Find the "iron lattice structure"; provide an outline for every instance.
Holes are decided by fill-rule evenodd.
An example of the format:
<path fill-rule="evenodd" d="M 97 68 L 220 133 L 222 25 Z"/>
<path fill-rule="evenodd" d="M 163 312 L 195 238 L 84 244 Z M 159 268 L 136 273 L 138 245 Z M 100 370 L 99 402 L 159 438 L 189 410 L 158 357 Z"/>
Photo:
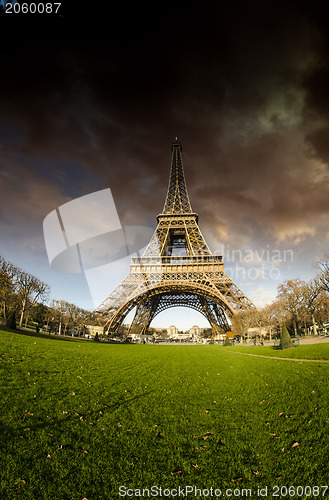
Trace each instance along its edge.
<path fill-rule="evenodd" d="M 254 305 L 233 281 L 224 273 L 224 263 L 221 255 L 213 255 L 206 243 L 198 225 L 198 215 L 192 211 L 186 186 L 182 160 L 182 145 L 177 139 L 172 145 L 171 170 L 167 194 L 163 210 L 157 218 L 157 227 L 142 256 L 132 258 L 129 274 L 121 283 L 101 304 L 95 312 L 103 322 L 107 331 L 116 332 L 129 312 L 135 308 L 135 315 L 129 329 L 130 333 L 144 334 L 155 316 L 167 308 L 178 306 L 193 308 L 205 316 L 216 334 L 230 329 L 227 317 L 231 317 L 238 312 L 255 309 Z"/>

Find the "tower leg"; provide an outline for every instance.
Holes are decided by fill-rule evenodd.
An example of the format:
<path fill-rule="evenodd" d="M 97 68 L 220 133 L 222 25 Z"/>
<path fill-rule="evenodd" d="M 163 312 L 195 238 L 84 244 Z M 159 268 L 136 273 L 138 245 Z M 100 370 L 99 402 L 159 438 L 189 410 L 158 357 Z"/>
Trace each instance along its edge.
<path fill-rule="evenodd" d="M 158 304 L 159 298 L 155 296 L 146 299 L 141 303 L 137 306 L 134 318 L 131 324 L 129 329 L 129 333 L 142 335 L 146 334 L 147 329 L 149 326 L 154 316 L 154 313 Z"/>
<path fill-rule="evenodd" d="M 224 313 L 218 305 L 212 301 L 206 298 L 201 298 L 202 307 L 209 322 L 215 334 L 219 334 L 228 331 L 230 328 L 228 322 Z"/>

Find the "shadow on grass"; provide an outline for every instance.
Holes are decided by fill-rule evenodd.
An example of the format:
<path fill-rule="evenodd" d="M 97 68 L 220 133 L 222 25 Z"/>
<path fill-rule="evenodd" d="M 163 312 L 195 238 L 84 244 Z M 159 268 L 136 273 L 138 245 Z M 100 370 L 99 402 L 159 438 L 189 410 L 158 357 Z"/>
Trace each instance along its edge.
<path fill-rule="evenodd" d="M 290 340 L 292 341 L 283 342 L 277 343 L 279 344 L 274 344 L 273 349 L 274 350 L 284 350 L 296 347 L 300 345 L 299 340 L 295 341 L 296 340 Z"/>
<path fill-rule="evenodd" d="M 81 422 L 85 424 L 92 421 L 93 426 L 101 426 L 103 418 L 107 413 L 111 414 L 125 406 L 128 407 L 140 399 L 150 395 L 153 391 L 149 391 L 128 399 L 119 399 L 109 404 L 103 403 L 98 403 L 95 407 L 79 413 L 73 410 L 66 412 L 60 417 L 53 417 L 49 416 L 41 417 L 31 414 L 24 414 L 21 418 L 22 423 L 15 426 L 1 425 L 1 448 L 10 443 L 15 439 L 27 436 L 26 432 L 31 433 L 43 430 L 47 433 L 53 436 L 58 433 L 58 435 L 62 434 L 68 431 L 73 440 L 78 440 L 80 436 L 78 434 L 74 438 L 74 433 L 69 430 L 70 426 Z M 38 418 L 38 422 L 32 422 Z M 6 452 L 10 453 L 8 449 Z"/>
<path fill-rule="evenodd" d="M 80 338 L 76 338 L 65 336 L 58 336 L 60 335 L 38 333 L 33 331 L 29 331 L 17 329 L 11 329 L 5 326 L 1 326 L 1 330 L 7 332 L 19 335 L 21 335 L 38 338 L 43 338 L 55 340 L 74 341 L 81 341 L 81 340 L 85 341 L 88 339 Z"/>
<path fill-rule="evenodd" d="M 53 334 L 45 333 L 38 333 L 34 331 L 29 331 L 17 329 L 11 329 L 5 326 L 0 326 L 0 330 L 11 333 L 21 335 L 37 338 L 49 339 L 54 340 L 58 340 L 74 342 L 91 342 L 96 343 L 91 340 L 81 337 L 73 337 L 62 335 Z M 118 344 L 118 342 L 109 340 L 105 342 L 100 341 L 96 344 Z"/>
<path fill-rule="evenodd" d="M 273 346 L 272 349 L 276 351 L 280 351 L 293 348 L 293 347 L 297 347 L 293 345 L 292 345 L 285 347 L 277 346 Z"/>

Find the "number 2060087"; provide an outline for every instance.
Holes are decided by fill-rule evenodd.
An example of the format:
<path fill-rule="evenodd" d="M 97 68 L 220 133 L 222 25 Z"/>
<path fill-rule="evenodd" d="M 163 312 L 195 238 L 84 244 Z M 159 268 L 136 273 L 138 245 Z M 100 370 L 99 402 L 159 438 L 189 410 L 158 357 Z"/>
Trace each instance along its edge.
<path fill-rule="evenodd" d="M 61 3 L 19 3 L 17 2 L 13 4 L 11 3 L 5 3 L 5 13 L 8 14 L 41 14 L 45 13 L 46 14 L 57 14 L 60 7 Z"/>
<path fill-rule="evenodd" d="M 272 486 L 272 497 L 277 497 L 281 498 L 286 497 L 304 497 L 302 498 L 308 497 L 312 498 L 319 497 L 324 497 L 329 491 L 329 486 L 288 486 L 290 487 L 284 486 Z"/>

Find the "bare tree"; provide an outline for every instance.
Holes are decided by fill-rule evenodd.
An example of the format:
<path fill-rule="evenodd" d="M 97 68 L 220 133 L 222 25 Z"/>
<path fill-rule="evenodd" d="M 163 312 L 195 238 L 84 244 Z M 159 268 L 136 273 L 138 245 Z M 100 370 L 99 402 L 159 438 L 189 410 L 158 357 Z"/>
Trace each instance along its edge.
<path fill-rule="evenodd" d="M 61 334 L 63 323 L 64 325 L 64 332 L 66 329 L 67 307 L 67 302 L 63 300 L 53 300 L 52 303 L 52 308 L 54 309 L 55 315 L 55 320 L 58 321 L 58 334 Z"/>
<path fill-rule="evenodd" d="M 89 313 L 81 308 L 73 304 L 68 303 L 67 305 L 67 309 L 68 311 L 70 328 L 73 330 L 79 330 L 79 334 L 81 330 L 84 323 L 84 320 Z"/>
<path fill-rule="evenodd" d="M 27 311 L 33 307 L 37 302 L 41 302 L 46 299 L 50 290 L 49 286 L 45 283 L 40 280 L 36 277 L 24 271 L 19 270 L 17 277 L 17 294 L 20 302 L 20 306 L 21 312 L 20 317 L 19 328 L 21 328 L 23 323 L 24 315 Z"/>
<path fill-rule="evenodd" d="M 16 278 L 19 270 L 9 262 L 0 256 L 0 299 L 2 304 L 3 316 L 6 320 L 11 309 L 12 310 L 16 308 L 16 299 L 15 295 L 16 287 Z"/>
<path fill-rule="evenodd" d="M 278 288 L 278 298 L 281 302 L 283 307 L 290 313 L 294 329 L 296 337 L 298 333 L 298 324 L 300 319 L 303 303 L 303 299 L 302 290 L 305 284 L 306 283 L 298 279 L 294 279 L 292 280 L 285 280 Z"/>
<path fill-rule="evenodd" d="M 248 330 L 248 328 L 253 328 L 257 327 L 260 328 L 264 326 L 264 317 L 261 311 L 257 310 L 253 310 L 247 311 L 240 312 L 234 315 L 231 319 L 232 323 L 233 331 L 235 335 L 244 336 Z"/>
<path fill-rule="evenodd" d="M 268 327 L 269 331 L 270 341 L 274 335 L 274 337 L 278 335 L 281 329 L 281 326 L 285 321 L 287 313 L 284 309 L 282 302 L 277 300 L 270 304 L 266 305 L 261 311 L 263 317 L 264 325 Z"/>
<path fill-rule="evenodd" d="M 329 252 L 327 252 L 324 256 L 316 265 L 316 266 L 319 271 L 318 279 L 323 289 L 327 292 L 329 292 Z"/>
<path fill-rule="evenodd" d="M 54 317 L 58 323 L 58 334 L 66 333 L 67 329 L 72 330 L 77 329 L 81 331 L 86 320 L 86 318 L 90 316 L 90 312 L 83 309 L 73 304 L 63 300 L 53 300 L 51 305 L 54 315 Z"/>
<path fill-rule="evenodd" d="M 318 298 L 322 290 L 322 286 L 319 279 L 313 279 L 306 283 L 302 286 L 301 291 L 303 300 L 306 310 L 310 316 L 311 322 L 312 320 L 313 329 L 315 336 L 317 333 L 317 327 L 315 319 L 315 315 L 317 310 L 318 302 Z"/>

